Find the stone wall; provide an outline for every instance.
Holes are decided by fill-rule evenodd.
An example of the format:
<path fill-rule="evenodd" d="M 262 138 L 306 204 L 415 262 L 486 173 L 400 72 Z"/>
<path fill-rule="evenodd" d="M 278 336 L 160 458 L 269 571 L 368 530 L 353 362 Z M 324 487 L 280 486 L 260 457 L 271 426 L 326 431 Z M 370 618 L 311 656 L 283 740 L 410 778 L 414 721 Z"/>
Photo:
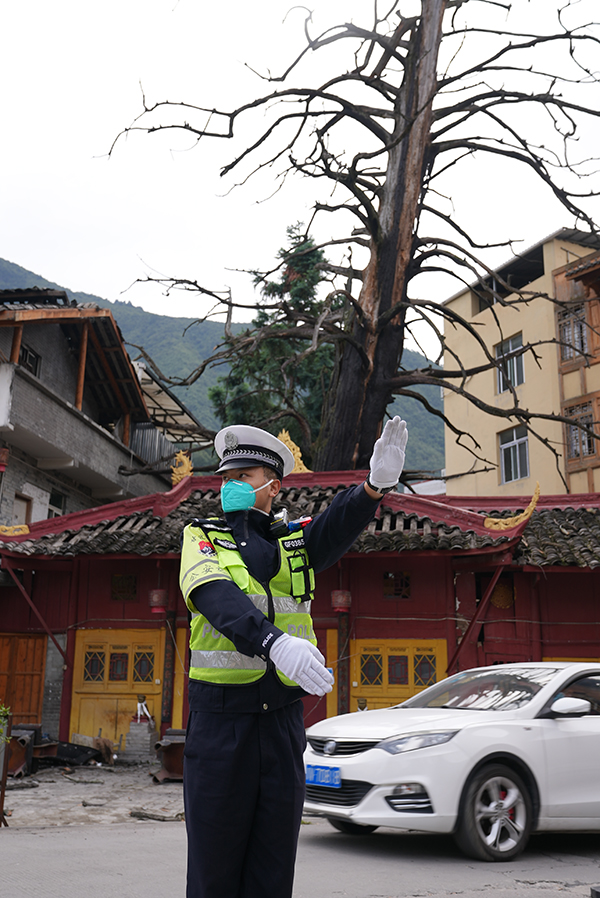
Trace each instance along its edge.
<path fill-rule="evenodd" d="M 48 515 L 48 504 L 51 490 L 57 490 L 66 497 L 65 513 L 80 511 L 97 506 L 100 502 L 92 497 L 90 489 L 74 482 L 59 471 L 48 472 L 37 467 L 36 460 L 14 446 L 10 446 L 10 460 L 6 471 L 1 475 L 0 516 L 0 525 L 12 525 L 14 497 L 17 493 L 32 499 L 32 522 L 45 519 Z"/>

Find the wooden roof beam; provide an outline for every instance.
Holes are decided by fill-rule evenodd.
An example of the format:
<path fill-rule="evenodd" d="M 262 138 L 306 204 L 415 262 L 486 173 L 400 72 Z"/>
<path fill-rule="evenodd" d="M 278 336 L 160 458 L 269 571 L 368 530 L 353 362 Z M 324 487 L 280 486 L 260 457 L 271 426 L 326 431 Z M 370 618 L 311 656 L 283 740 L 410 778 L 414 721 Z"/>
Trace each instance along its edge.
<path fill-rule="evenodd" d="M 88 340 L 90 328 L 90 321 L 86 320 L 83 326 L 80 344 L 77 379 L 75 407 L 81 412 L 82 408 L 87 354 Z"/>
<path fill-rule="evenodd" d="M 0 327 L 14 327 L 16 323 L 34 322 L 39 323 L 57 323 L 73 322 L 88 319 L 112 319 L 112 313 L 107 309 L 51 308 L 47 309 L 5 309 L 0 306 Z"/>
<path fill-rule="evenodd" d="M 12 343 L 11 347 L 10 362 L 15 365 L 18 364 L 22 342 L 23 328 L 22 324 L 14 328 Z"/>
<path fill-rule="evenodd" d="M 101 364 L 114 391 L 124 415 L 130 414 L 130 409 L 127 405 L 116 380 L 111 370 L 103 348 L 93 328 L 91 328 L 90 333 L 93 346 L 98 355 Z"/>

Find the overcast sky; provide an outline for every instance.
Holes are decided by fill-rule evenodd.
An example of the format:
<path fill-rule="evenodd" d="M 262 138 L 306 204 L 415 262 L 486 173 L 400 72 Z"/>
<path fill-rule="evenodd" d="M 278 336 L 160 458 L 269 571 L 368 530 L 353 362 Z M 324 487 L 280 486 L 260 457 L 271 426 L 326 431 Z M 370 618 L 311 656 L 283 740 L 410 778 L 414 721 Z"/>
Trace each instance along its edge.
<path fill-rule="evenodd" d="M 299 180 L 269 202 L 259 203 L 270 191 L 269 172 L 259 181 L 224 196 L 232 181 L 225 184 L 218 178 L 219 164 L 230 159 L 231 149 L 225 141 L 206 142 L 195 148 L 187 137 L 134 135 L 118 143 L 111 159 L 106 155 L 116 135 L 141 109 L 140 82 L 149 102 L 165 98 L 229 107 L 264 90 L 245 62 L 261 70 L 279 71 L 288 57 L 302 45 L 303 10 L 292 10 L 283 24 L 291 0 L 208 2 L 201 0 L 106 0 L 102 3 L 61 0 L 20 0 L 4 4 L 0 17 L 3 38 L 0 62 L 0 118 L 3 134 L 0 144 L 0 256 L 75 290 L 81 290 L 111 299 L 127 299 L 155 313 L 193 317 L 206 307 L 187 295 L 165 300 L 157 289 L 139 286 L 126 290 L 137 278 L 149 274 L 191 277 L 216 290 L 230 284 L 239 299 L 252 297 L 251 280 L 226 268 L 268 267 L 285 239 L 285 228 L 291 222 L 309 219 L 312 195 Z M 489 180 L 485 206 L 481 183 L 460 184 L 462 214 L 517 220 L 516 234 L 526 247 L 558 227 L 574 224 L 558 207 L 533 188 L 518 210 L 502 202 L 501 171 Z M 314 0 L 316 27 L 349 19 L 372 5 L 366 0 Z M 514 0 L 534 22 L 555 0 Z M 598 140 L 589 132 L 590 146 Z"/>

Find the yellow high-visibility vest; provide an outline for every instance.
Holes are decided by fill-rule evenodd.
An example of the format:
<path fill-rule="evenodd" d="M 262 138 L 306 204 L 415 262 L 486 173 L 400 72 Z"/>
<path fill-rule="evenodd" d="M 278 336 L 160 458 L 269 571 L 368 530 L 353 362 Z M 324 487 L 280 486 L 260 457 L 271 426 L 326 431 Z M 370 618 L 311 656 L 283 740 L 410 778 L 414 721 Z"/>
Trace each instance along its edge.
<path fill-rule="evenodd" d="M 279 570 L 266 586 L 257 581 L 249 572 L 237 547 L 230 528 L 217 518 L 193 522 L 185 527 L 183 537 L 180 574 L 180 588 L 192 616 L 190 640 L 190 678 L 216 684 L 248 684 L 258 680 L 266 673 L 267 665 L 265 657 L 244 655 L 237 650 L 234 644 L 213 627 L 207 619 L 197 611 L 190 597 L 195 588 L 211 581 L 232 580 L 274 624 L 285 633 L 316 643 L 310 609 L 314 591 L 314 572 L 310 566 L 302 532 L 292 532 L 278 539 L 280 559 Z M 295 682 L 277 671 L 278 676 L 285 685 L 296 686 Z"/>

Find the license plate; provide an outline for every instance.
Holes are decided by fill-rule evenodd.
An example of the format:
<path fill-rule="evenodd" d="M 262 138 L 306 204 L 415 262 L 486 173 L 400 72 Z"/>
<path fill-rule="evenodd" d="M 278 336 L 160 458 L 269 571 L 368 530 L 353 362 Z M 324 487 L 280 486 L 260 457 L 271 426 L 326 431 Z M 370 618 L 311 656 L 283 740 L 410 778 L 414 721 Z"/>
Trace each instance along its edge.
<path fill-rule="evenodd" d="M 339 767 L 331 767 L 307 764 L 306 769 L 306 780 L 307 784 L 322 786 L 332 788 L 341 788 L 341 771 Z"/>

